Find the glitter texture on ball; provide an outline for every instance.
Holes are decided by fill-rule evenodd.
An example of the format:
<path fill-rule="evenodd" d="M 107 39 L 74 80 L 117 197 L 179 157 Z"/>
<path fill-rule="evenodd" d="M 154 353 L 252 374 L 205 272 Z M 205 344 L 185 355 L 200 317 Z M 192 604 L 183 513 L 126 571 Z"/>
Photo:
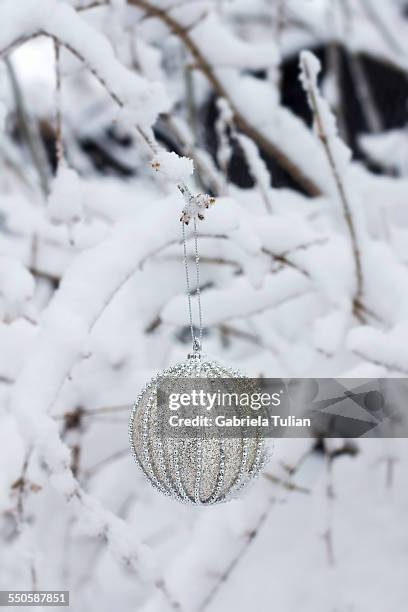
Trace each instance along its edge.
<path fill-rule="evenodd" d="M 160 492 L 181 502 L 199 505 L 209 505 L 224 502 L 238 496 L 243 490 L 260 472 L 266 460 L 266 454 L 263 437 L 248 438 L 209 438 L 199 439 L 192 437 L 187 439 L 173 438 L 163 438 L 159 436 L 156 420 L 158 416 L 156 394 L 158 381 L 161 377 L 198 378 L 242 378 L 241 373 L 194 354 L 185 361 L 161 372 L 146 385 L 135 402 L 130 419 L 129 434 L 132 453 L 136 462 L 150 483 Z"/>

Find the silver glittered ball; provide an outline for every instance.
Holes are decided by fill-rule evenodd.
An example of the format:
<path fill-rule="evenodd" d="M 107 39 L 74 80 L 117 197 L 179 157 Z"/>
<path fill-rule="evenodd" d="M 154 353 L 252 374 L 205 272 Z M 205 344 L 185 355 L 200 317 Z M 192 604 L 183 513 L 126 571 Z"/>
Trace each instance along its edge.
<path fill-rule="evenodd" d="M 194 378 L 242 378 L 242 374 L 212 361 L 208 361 L 198 353 L 193 353 L 187 360 L 160 373 L 147 384 L 138 397 L 132 411 L 129 428 L 131 448 L 134 458 L 148 480 L 157 490 L 182 502 L 200 505 L 208 505 L 224 502 L 237 496 L 243 489 L 261 470 L 266 460 L 266 455 L 263 437 L 217 438 L 164 438 L 158 434 L 157 420 L 160 416 L 157 407 L 157 387 L 159 379 L 163 377 Z"/>

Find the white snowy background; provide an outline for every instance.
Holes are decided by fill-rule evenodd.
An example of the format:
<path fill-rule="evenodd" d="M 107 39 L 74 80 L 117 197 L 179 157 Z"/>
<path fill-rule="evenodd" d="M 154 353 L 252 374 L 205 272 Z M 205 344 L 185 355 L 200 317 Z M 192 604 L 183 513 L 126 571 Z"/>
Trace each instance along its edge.
<path fill-rule="evenodd" d="M 285 440 L 275 443 L 271 463 L 242 499 L 212 508 L 191 508 L 163 498 L 147 484 L 130 457 L 127 440 L 128 409 L 144 382 L 162 368 L 182 360 L 190 349 L 179 218 L 185 202 L 176 185 L 185 181 L 193 193 L 216 195 L 216 203 L 199 223 L 205 352 L 256 377 L 381 377 L 408 376 L 408 139 L 406 125 L 387 127 L 369 84 L 365 61 L 408 77 L 408 24 L 405 0 L 127 0 L 0 0 L 0 589 L 63 589 L 71 591 L 71 610 L 84 611 L 283 612 L 406 612 L 408 605 L 408 445 L 406 440 L 323 441 Z M 346 56 L 354 79 L 353 91 L 365 122 L 357 134 L 360 156 L 352 155 L 341 119 L 343 103 L 351 94 L 340 78 L 339 57 Z M 283 67 L 290 61 L 299 65 L 290 84 L 312 126 L 285 104 L 281 89 Z M 252 186 L 240 187 L 229 171 L 237 151 Z M 267 160 L 274 160 L 290 179 L 279 186 Z M 206 122 L 202 110 L 211 98 L 214 117 Z M 328 57 L 323 72 L 317 56 L 323 50 Z M 407 99 L 387 101 L 400 111 Z M 205 135 L 211 121 L 212 145 Z"/>

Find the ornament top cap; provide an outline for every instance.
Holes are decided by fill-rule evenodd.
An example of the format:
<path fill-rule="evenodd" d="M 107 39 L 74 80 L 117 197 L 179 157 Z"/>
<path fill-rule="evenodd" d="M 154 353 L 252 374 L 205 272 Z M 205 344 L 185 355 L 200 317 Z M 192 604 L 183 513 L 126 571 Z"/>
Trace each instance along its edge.
<path fill-rule="evenodd" d="M 196 337 L 195 336 L 193 343 L 193 352 L 188 354 L 188 359 L 201 359 L 201 344 L 200 340 Z"/>

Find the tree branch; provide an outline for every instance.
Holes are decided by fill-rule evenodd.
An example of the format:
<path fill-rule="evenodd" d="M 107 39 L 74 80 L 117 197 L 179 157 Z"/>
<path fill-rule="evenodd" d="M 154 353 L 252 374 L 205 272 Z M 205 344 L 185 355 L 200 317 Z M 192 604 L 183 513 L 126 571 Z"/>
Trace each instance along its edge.
<path fill-rule="evenodd" d="M 144 228 L 149 240 L 145 242 L 140 240 L 139 232 L 141 220 L 131 224 L 127 221 L 115 227 L 105 241 L 79 255 L 68 271 L 43 316 L 44 327 L 29 358 L 24 364 L 11 394 L 10 407 L 20 424 L 22 433 L 29 443 L 33 443 L 52 476 L 52 483 L 68 502 L 73 504 L 86 521 L 90 520 L 114 552 L 135 571 L 139 572 L 145 553 L 138 542 L 132 542 L 127 526 L 119 518 L 100 506 L 98 501 L 84 492 L 71 470 L 69 450 L 60 438 L 57 425 L 48 413 L 75 363 L 81 358 L 87 338 L 105 310 L 121 288 L 138 268 L 139 262 L 150 248 L 158 247 L 170 235 L 179 233 L 179 224 L 174 218 L 173 207 L 164 206 L 161 219 L 160 232 L 158 232 L 156 220 L 146 215 Z M 163 592 L 170 606 L 176 611 L 181 607 L 171 594 L 163 579 L 155 574 L 154 581 L 156 588 Z M 54 365 L 52 375 L 42 376 L 51 361 Z M 96 288 L 92 280 L 97 277 L 107 279 Z M 31 409 L 28 416 L 25 408 L 29 402 Z M 126 542 L 125 551 L 121 550 L 121 542 Z M 69 326 L 65 328 L 62 321 L 70 321 Z M 106 252 L 110 252 L 110 258 L 106 259 Z M 80 312 L 76 306 L 82 304 Z"/>
<path fill-rule="evenodd" d="M 309 97 L 311 107 L 315 120 L 318 136 L 321 141 L 329 163 L 342 207 L 351 242 L 352 250 L 355 264 L 356 284 L 356 289 L 354 299 L 354 306 L 357 302 L 361 302 L 363 287 L 363 280 L 361 258 L 353 219 L 351 209 L 343 179 L 337 166 L 335 155 L 328 135 L 326 131 L 325 124 L 320 108 L 317 89 L 314 83 L 315 78 L 311 71 L 307 57 L 306 52 L 301 54 L 301 65 L 303 73 L 305 77 L 304 85 Z M 356 307 L 354 312 L 358 313 Z"/>
<path fill-rule="evenodd" d="M 137 7 L 150 16 L 158 19 L 164 23 L 174 35 L 178 37 L 190 52 L 193 57 L 197 67 L 202 71 L 218 96 L 228 100 L 234 114 L 234 120 L 238 128 L 254 141 L 266 153 L 277 160 L 279 164 L 289 172 L 297 182 L 301 185 L 312 195 L 321 195 L 321 189 L 312 178 L 307 176 L 299 166 L 283 151 L 259 129 L 253 126 L 237 108 L 231 99 L 228 92 L 197 44 L 193 39 L 189 31 L 166 11 L 145 0 L 128 0 L 128 4 Z"/>

